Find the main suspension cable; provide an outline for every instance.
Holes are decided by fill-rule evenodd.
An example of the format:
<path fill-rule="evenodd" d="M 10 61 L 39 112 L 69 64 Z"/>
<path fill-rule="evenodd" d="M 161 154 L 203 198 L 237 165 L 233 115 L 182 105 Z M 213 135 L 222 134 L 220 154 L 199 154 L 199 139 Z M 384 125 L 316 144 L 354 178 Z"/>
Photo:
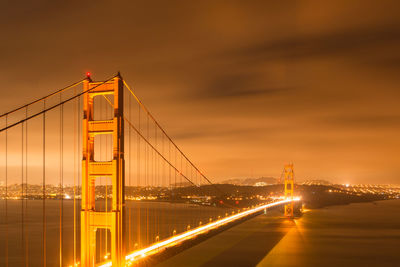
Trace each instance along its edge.
<path fill-rule="evenodd" d="M 129 91 L 143 109 L 153 121 L 163 133 L 167 138 L 175 147 L 182 155 L 192 166 L 209 184 L 213 184 L 194 164 L 180 149 L 176 144 L 170 137 L 163 128 L 153 116 L 147 108 L 134 93 L 132 89 L 130 87 L 124 79 L 123 81 L 124 85 L 126 86 Z M 219 191 L 221 190 L 219 189 L 218 189 Z"/>
<path fill-rule="evenodd" d="M 38 116 L 51 110 L 68 102 L 76 98 L 81 96 L 86 93 L 87 93 L 104 84 L 108 82 L 116 77 L 118 77 L 118 74 L 106 80 L 87 90 L 82 92 L 63 101 L 50 107 L 45 109 L 17 122 L 2 128 L 1 130 L 0 128 L 0 132 L 2 132 L 6 130 L 22 123 L 33 118 Z M 44 101 L 46 100 L 45 98 Z"/>
<path fill-rule="evenodd" d="M 164 129 L 158 122 L 150 112 L 147 108 L 135 94 L 131 88 L 123 78 L 122 80 L 124 84 L 135 99 L 141 108 L 147 113 L 148 117 L 150 117 L 160 130 L 179 152 L 200 175 L 202 177 L 211 185 L 218 191 L 223 195 L 227 195 L 227 193 L 222 190 L 207 177 L 206 177 L 204 173 L 199 170 L 195 165 L 177 145 L 172 139 L 166 132 Z M 197 186 L 194 182 L 190 182 L 196 186 Z M 137 131 L 137 129 L 134 130 Z M 224 205 L 226 205 L 225 202 Z"/>
<path fill-rule="evenodd" d="M 49 98 L 65 91 L 82 83 L 86 78 L 83 79 L 68 86 L 58 90 L 41 98 L 40 98 L 29 103 L 16 108 L 12 110 L 1 115 L 0 114 L 0 118 L 15 112 L 22 109 L 30 106 L 34 104 L 45 100 Z"/>
<path fill-rule="evenodd" d="M 178 173 L 189 182 L 195 186 L 198 186 L 193 182 L 179 170 L 154 147 L 147 138 L 143 136 L 133 124 L 125 117 L 124 118 L 124 119 L 133 130 L 149 145 L 155 153 L 156 153 L 165 161 Z"/>

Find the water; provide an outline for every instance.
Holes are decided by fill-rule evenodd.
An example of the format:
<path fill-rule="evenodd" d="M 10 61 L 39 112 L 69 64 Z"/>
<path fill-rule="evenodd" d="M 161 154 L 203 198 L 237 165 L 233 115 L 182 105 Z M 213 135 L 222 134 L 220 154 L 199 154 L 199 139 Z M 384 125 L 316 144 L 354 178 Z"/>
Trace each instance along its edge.
<path fill-rule="evenodd" d="M 263 259 L 258 266 L 280 266 L 285 267 L 294 266 L 298 267 L 321 266 L 339 266 L 343 267 L 348 266 L 372 266 L 376 267 L 391 266 L 400 266 L 400 200 L 391 200 L 372 203 L 364 203 L 330 207 L 308 212 L 300 219 L 296 220 L 296 224 Z"/>
<path fill-rule="evenodd" d="M 210 264 L 214 262 L 223 262 L 226 255 L 232 258 L 235 254 L 239 255 L 235 266 L 252 266 L 307 267 L 313 266 L 342 267 L 366 266 L 371 267 L 400 266 L 400 200 L 373 202 L 329 207 L 306 212 L 303 217 L 289 223 L 278 214 L 273 212 L 255 218 L 232 228 L 198 245 L 187 251 L 187 264 L 174 266 L 224 266 Z M 129 226 L 129 209 L 131 213 L 129 246 L 133 249 L 136 242 L 140 247 L 155 241 L 155 236 L 159 235 L 161 240 L 175 229 L 179 232 L 184 231 L 188 223 L 195 225 L 200 220 L 206 221 L 211 213 L 214 217 L 225 214 L 225 210 L 217 208 L 180 204 L 141 202 L 128 202 L 127 222 Z M 29 212 L 25 218 L 27 222 L 23 230 L 21 222 L 21 201 L 8 200 L 8 232 L 9 266 L 24 266 L 25 259 L 29 259 L 29 266 L 42 266 L 42 200 L 28 201 Z M 59 201 L 49 199 L 46 203 L 47 236 L 47 266 L 59 266 Z M 73 210 L 72 201 L 64 201 L 64 227 L 63 250 L 64 266 L 68 266 L 73 260 Z M 6 228 L 4 214 L 4 201 L 0 201 L 0 266 L 5 266 L 5 250 Z M 246 250 L 248 254 L 258 249 L 260 255 L 256 253 L 249 259 L 237 252 Z M 28 254 L 24 259 L 23 241 L 28 244 Z M 206 258 L 202 264 L 197 255 Z M 186 253 L 181 253 L 175 258 L 184 257 Z M 104 237 L 100 250 L 104 251 Z M 79 241 L 79 228 L 77 241 Z M 77 249 L 79 255 L 79 242 Z M 231 238 L 234 242 L 228 242 Z M 22 235 L 23 231 L 28 234 Z"/>
<path fill-rule="evenodd" d="M 192 227 L 198 226 L 200 221 L 205 224 L 211 216 L 214 220 L 219 216 L 223 217 L 229 210 L 220 208 L 204 207 L 188 204 L 179 204 L 127 201 L 125 216 L 127 228 L 127 252 L 155 242 L 157 237 L 161 240 L 172 235 L 174 230 L 178 233 L 185 231 L 188 225 Z M 27 266 L 43 266 L 43 200 L 30 200 L 26 201 L 12 200 L 7 200 L 7 220 L 5 214 L 5 200 L 0 200 L 0 266 L 6 266 L 7 259 L 10 266 Z M 46 214 L 45 218 L 46 232 L 46 256 L 47 266 L 60 266 L 60 200 L 46 200 Z M 63 204 L 62 235 L 62 256 L 63 266 L 68 266 L 73 263 L 74 253 L 73 200 L 64 200 Z M 98 262 L 110 249 L 109 241 L 106 249 L 106 237 L 104 233 L 97 236 L 98 242 Z M 80 203 L 77 203 L 76 252 L 79 260 L 80 248 L 80 213 L 79 209 Z M 23 207 L 26 211 L 22 212 Z"/>

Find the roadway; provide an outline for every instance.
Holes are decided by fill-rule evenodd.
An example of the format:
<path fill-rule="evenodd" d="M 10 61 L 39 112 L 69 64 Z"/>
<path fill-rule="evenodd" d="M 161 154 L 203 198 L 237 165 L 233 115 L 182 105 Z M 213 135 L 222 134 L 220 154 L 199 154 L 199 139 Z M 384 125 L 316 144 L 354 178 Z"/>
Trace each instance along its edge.
<path fill-rule="evenodd" d="M 188 267 L 207 266 L 254 266 L 261 262 L 265 257 L 295 225 L 293 221 L 283 218 L 280 212 L 274 211 L 270 211 L 267 215 L 261 215 L 244 222 L 216 235 L 201 243 L 176 255 L 157 265 L 157 267 L 182 266 Z"/>

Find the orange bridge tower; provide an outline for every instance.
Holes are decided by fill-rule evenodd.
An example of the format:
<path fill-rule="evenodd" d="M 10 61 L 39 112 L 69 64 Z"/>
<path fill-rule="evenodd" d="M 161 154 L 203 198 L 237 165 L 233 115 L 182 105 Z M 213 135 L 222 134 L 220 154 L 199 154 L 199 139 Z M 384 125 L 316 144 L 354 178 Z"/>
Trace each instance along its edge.
<path fill-rule="evenodd" d="M 294 206 L 293 202 L 294 184 L 294 176 L 293 165 L 292 163 L 290 164 L 286 164 L 284 167 L 284 183 L 285 199 L 292 199 L 292 202 L 289 203 L 285 205 L 284 209 L 284 213 L 286 217 L 293 218 L 293 212 Z"/>
<path fill-rule="evenodd" d="M 92 82 L 89 76 L 84 82 L 83 109 L 83 135 L 82 182 L 81 237 L 81 266 L 86 267 L 96 266 L 96 233 L 100 228 L 110 233 L 112 266 L 119 267 L 125 266 L 124 207 L 125 203 L 124 188 L 125 181 L 124 162 L 124 128 L 123 105 L 123 83 L 119 74 L 111 80 L 104 82 Z M 100 177 L 106 177 L 111 178 L 112 190 L 112 201 L 111 210 L 100 211 L 96 210 L 95 201 L 96 197 L 95 188 L 95 181 Z M 113 142 L 112 156 L 112 160 L 108 161 L 95 161 L 94 156 L 94 151 L 95 135 L 112 135 Z M 112 119 L 108 120 L 94 120 L 94 100 L 95 96 L 113 95 L 113 103 L 110 102 L 114 110 Z"/>

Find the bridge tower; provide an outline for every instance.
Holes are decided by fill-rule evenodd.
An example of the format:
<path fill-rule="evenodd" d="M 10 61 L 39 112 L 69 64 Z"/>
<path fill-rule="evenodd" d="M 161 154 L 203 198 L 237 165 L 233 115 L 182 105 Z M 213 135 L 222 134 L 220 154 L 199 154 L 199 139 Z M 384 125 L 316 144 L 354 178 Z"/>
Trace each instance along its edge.
<path fill-rule="evenodd" d="M 81 266 L 86 267 L 96 266 L 96 233 L 98 229 L 105 229 L 110 232 L 111 240 L 111 256 L 112 266 L 119 267 L 125 266 L 125 237 L 124 215 L 125 197 L 124 186 L 125 182 L 124 161 L 124 129 L 123 106 L 123 85 L 121 77 L 119 75 L 109 81 L 105 82 L 94 82 L 88 77 L 83 84 L 83 90 L 88 92 L 83 95 L 83 134 L 82 183 L 81 238 Z M 96 210 L 95 203 L 95 181 L 100 177 L 107 177 L 111 178 L 112 188 L 112 203 L 110 211 L 102 211 Z M 95 135 L 101 135 L 106 134 L 112 135 L 113 143 L 113 156 L 111 161 L 94 161 L 94 151 Z M 114 99 L 113 108 L 114 106 L 113 118 L 109 120 L 94 120 L 94 96 L 113 95 Z"/>
<path fill-rule="evenodd" d="M 290 164 L 286 164 L 284 167 L 284 183 L 285 199 L 289 199 L 288 198 L 293 200 L 294 186 L 294 176 L 293 165 L 292 163 Z M 293 201 L 288 204 L 286 204 L 284 208 L 284 212 L 286 217 L 293 218 L 293 212 L 294 206 Z"/>

